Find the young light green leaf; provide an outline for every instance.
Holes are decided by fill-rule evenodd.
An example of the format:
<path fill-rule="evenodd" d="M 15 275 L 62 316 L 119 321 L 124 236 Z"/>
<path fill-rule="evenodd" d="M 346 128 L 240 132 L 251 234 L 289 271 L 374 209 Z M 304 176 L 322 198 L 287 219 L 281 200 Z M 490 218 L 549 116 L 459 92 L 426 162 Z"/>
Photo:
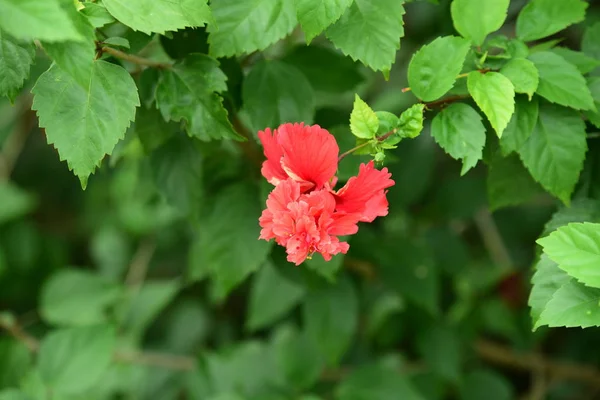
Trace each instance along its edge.
<path fill-rule="evenodd" d="M 373 110 L 357 95 L 356 93 L 353 108 L 350 117 L 350 128 L 353 135 L 362 139 L 372 139 L 376 136 L 379 126 L 379 119 Z"/>
<path fill-rule="evenodd" d="M 309 43 L 329 26 L 337 21 L 351 4 L 354 0 L 295 0 L 296 11 L 298 20 L 305 34 L 307 43 Z"/>
<path fill-rule="evenodd" d="M 570 25 L 576 23 L 583 21 L 588 4 L 582 0 L 532 0 L 523 8 L 517 18 L 516 29 L 517 37 L 525 41 L 531 41 L 543 38 L 551 35 L 564 29 Z"/>
<path fill-rule="evenodd" d="M 488 0 L 484 1 L 476 0 L 454 0 L 451 5 L 451 15 L 455 29 L 464 37 L 473 41 L 474 44 L 478 46 L 482 45 L 487 35 L 498 30 L 503 24 L 506 18 L 509 4 L 509 0 Z"/>
<path fill-rule="evenodd" d="M 324 356 L 328 364 L 335 366 L 348 347 L 357 327 L 358 298 L 351 281 L 345 277 L 341 277 L 335 284 L 325 284 L 308 292 L 303 307 L 303 317 L 307 334 L 317 345 L 320 351 Z"/>
<path fill-rule="evenodd" d="M 0 208 L 0 224 L 22 217 L 33 210 L 36 205 L 36 199 L 29 193 L 8 181 L 0 181 L 0 204 L 3 204 Z"/>
<path fill-rule="evenodd" d="M 87 186 L 87 179 L 101 162 L 105 155 L 111 153 L 117 143 L 123 136 L 130 123 L 134 118 L 136 107 L 140 105 L 136 86 L 129 73 L 119 66 L 99 60 L 93 63 L 89 81 L 85 87 L 80 86 L 74 79 L 56 65 L 41 75 L 32 91 L 34 95 L 33 109 L 37 111 L 41 127 L 45 127 L 48 143 L 56 147 L 62 160 L 66 160 L 70 169 L 79 177 L 83 188 Z"/>
<path fill-rule="evenodd" d="M 540 105 L 538 120 L 532 134 L 519 151 L 522 160 L 534 179 L 538 182 L 548 191 L 553 194 L 566 204 L 570 204 L 570 197 L 579 178 L 579 174 L 582 169 L 587 147 L 585 129 L 585 124 L 576 111 L 546 103 Z"/>
<path fill-rule="evenodd" d="M 305 294 L 305 288 L 292 281 L 284 276 L 270 263 L 266 263 L 257 273 L 251 288 L 248 313 L 247 327 L 252 331 L 266 327 L 280 318 L 298 304 Z"/>
<path fill-rule="evenodd" d="M 106 321 L 108 307 L 118 299 L 121 293 L 120 287 L 99 275 L 87 271 L 72 269 L 64 269 L 57 272 L 51 276 L 42 289 L 40 313 L 46 322 L 57 325 L 65 325 L 82 326 L 102 323 Z"/>
<path fill-rule="evenodd" d="M 593 111 L 589 110 L 583 112 L 584 114 L 592 124 L 598 128 L 600 128 L 600 77 L 596 76 L 588 78 L 588 86 L 592 96 L 596 110 L 597 111 Z"/>
<path fill-rule="evenodd" d="M 335 24 L 327 29 L 326 34 L 336 47 L 355 60 L 359 60 L 367 66 L 376 71 L 383 71 L 388 74 L 396 57 L 396 52 L 400 47 L 400 39 L 404 36 L 403 21 L 404 10 L 402 1 L 390 0 L 356 0 Z"/>
<path fill-rule="evenodd" d="M 398 125 L 397 123 L 398 135 L 402 138 L 408 138 L 413 139 L 420 135 L 420 134 L 423 129 L 424 116 L 423 116 L 425 105 L 421 103 L 418 103 L 413 105 L 402 113 L 399 118 Z"/>
<path fill-rule="evenodd" d="M 596 288 L 600 288 L 600 270 L 598 266 L 600 262 L 600 224 L 590 223 L 571 223 L 567 225 L 559 228 L 548 236 L 537 240 L 537 243 L 541 245 L 550 259 L 558 264 L 560 268 L 567 272 L 570 276 L 574 277 L 584 284 Z"/>
<path fill-rule="evenodd" d="M 232 0 L 212 0 L 211 6 L 216 24 L 210 24 L 208 28 L 209 34 L 210 54 L 216 58 L 238 55 L 264 49 L 292 32 L 297 23 L 294 1 L 286 0 L 250 0 L 246 1 Z"/>
<path fill-rule="evenodd" d="M 313 89 L 310 84 L 301 72 L 293 66 L 283 62 L 274 60 L 270 61 L 263 61 L 255 65 L 244 81 L 242 88 L 242 96 L 245 108 L 249 115 L 252 126 L 256 132 L 267 127 L 274 128 L 285 122 L 300 122 L 311 123 L 315 110 L 315 101 Z"/>
<path fill-rule="evenodd" d="M 446 93 L 453 87 L 457 76 L 460 72 L 471 44 L 466 39 L 450 36 L 445 37 L 439 37 L 429 44 L 424 46 L 412 56 L 408 69 L 408 82 L 414 94 L 423 101 L 432 101 L 438 99 Z"/>
<path fill-rule="evenodd" d="M 19 40 L 28 41 L 35 39 L 49 41 L 82 40 L 66 12 L 61 7 L 61 0 L 0 0 L 0 28 L 17 39 Z M 74 10 L 75 5 L 71 2 L 71 6 Z"/>
<path fill-rule="evenodd" d="M 79 394 L 89 389 L 99 381 L 111 363 L 113 350 L 115 343 L 115 329 L 105 325 L 64 329 L 50 332 L 42 341 L 39 348 L 38 363 L 39 372 L 45 385 L 55 394 Z"/>
<path fill-rule="evenodd" d="M 550 327 L 595 327 L 600 326 L 600 289 L 588 287 L 578 282 L 574 279 L 572 279 L 558 288 L 542 312 L 535 327 L 546 325 Z"/>
<path fill-rule="evenodd" d="M 518 205 L 529 200 L 534 196 L 543 192 L 542 188 L 533 179 L 522 163 L 516 155 L 512 155 L 507 157 L 502 157 L 497 154 L 489 165 L 489 171 L 487 181 L 488 202 L 492 211 L 508 206 Z"/>
<path fill-rule="evenodd" d="M 483 74 L 477 71 L 469 72 L 467 84 L 469 92 L 479 107 L 487 117 L 500 139 L 504 130 L 508 124 L 514 112 L 514 98 L 515 94 L 514 87 L 510 80 L 502 74 L 495 72 L 490 72 Z"/>
<path fill-rule="evenodd" d="M 192 54 L 176 64 L 170 69 L 162 71 L 156 91 L 156 103 L 166 121 L 186 121 L 186 130 L 190 136 L 206 141 L 224 139 L 244 140 L 245 138 L 236 132 L 229 121 L 227 112 L 222 103 L 222 98 L 218 93 L 226 91 L 226 76 L 219 68 L 219 63 L 210 57 L 202 54 Z"/>
<path fill-rule="evenodd" d="M 542 254 L 535 267 L 535 272 L 532 278 L 532 287 L 528 302 L 531 309 L 531 315 L 534 326 L 534 330 L 539 327 L 538 321 L 540 316 L 545 309 L 548 303 L 552 298 L 557 290 L 572 279 L 566 272 L 559 268 L 557 264 L 548 258 L 547 254 Z"/>
<path fill-rule="evenodd" d="M 188 27 L 194 27 L 203 26 L 214 21 L 207 0 L 155 0 L 151 1 L 139 0 L 104 0 L 103 3 L 109 12 L 119 21 L 135 30 L 150 34 L 155 32 L 163 34 L 166 31 L 174 31 Z"/>
<path fill-rule="evenodd" d="M 550 51 L 562 57 L 567 61 L 576 66 L 581 73 L 582 74 L 586 74 L 592 71 L 600 65 L 600 60 L 591 57 L 582 52 L 572 50 L 568 48 L 564 47 L 556 47 L 550 50 Z"/>
<path fill-rule="evenodd" d="M 593 100 L 589 90 L 587 87 L 585 79 L 576 67 L 558 55 L 548 51 L 535 53 L 530 55 L 529 58 L 535 65 L 539 72 L 539 84 L 537 89 L 537 93 L 551 102 L 576 109 L 581 110 L 589 110 L 594 108 Z"/>
<path fill-rule="evenodd" d="M 25 80 L 29 75 L 30 70 L 35 58 L 35 45 L 31 42 L 25 42 L 19 41 L 8 34 L 0 30 L 0 71 L 2 71 L 2 76 L 0 79 L 0 97 L 7 95 L 12 102 L 23 85 Z"/>
<path fill-rule="evenodd" d="M 500 139 L 500 145 L 502 153 L 505 156 L 512 152 L 518 152 L 530 136 L 537 122 L 539 109 L 537 97 L 529 101 L 523 96 L 516 95 L 515 100 L 515 111 L 510 120 Z"/>
<path fill-rule="evenodd" d="M 537 89 L 539 82 L 539 74 L 535 65 L 529 60 L 522 58 L 514 58 L 504 65 L 499 72 L 510 80 L 514 87 L 515 93 L 523 93 L 528 95 L 529 100 L 531 100 L 533 95 Z"/>
<path fill-rule="evenodd" d="M 432 122 L 431 129 L 431 134 L 435 140 L 449 155 L 455 159 L 461 159 L 473 166 L 473 159 L 476 163 L 482 156 L 482 152 L 486 139 L 486 130 L 481 120 L 481 116 L 473 108 L 466 104 L 462 103 L 453 103 L 435 116 Z M 466 170 L 460 173 L 465 174 Z"/>
<path fill-rule="evenodd" d="M 85 2 L 83 3 L 84 7 L 80 12 L 87 17 L 88 21 L 92 24 L 94 28 L 100 28 L 110 23 L 116 22 L 115 21 L 114 17 L 108 12 L 104 6 L 98 3 Z"/>

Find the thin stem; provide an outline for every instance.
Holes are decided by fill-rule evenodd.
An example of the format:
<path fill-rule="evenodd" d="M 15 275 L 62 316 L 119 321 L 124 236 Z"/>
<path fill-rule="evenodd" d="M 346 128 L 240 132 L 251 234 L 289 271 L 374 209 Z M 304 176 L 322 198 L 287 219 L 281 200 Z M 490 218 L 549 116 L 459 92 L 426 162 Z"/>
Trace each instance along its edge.
<path fill-rule="evenodd" d="M 152 239 L 145 239 L 140 244 L 130 263 L 129 270 L 126 277 L 125 282 L 126 285 L 134 289 L 139 288 L 145 279 L 148 271 L 149 264 L 156 248 L 156 242 Z"/>
<path fill-rule="evenodd" d="M 371 141 L 368 141 L 357 146 L 341 154 L 338 158 L 338 162 L 342 160 L 343 158 L 356 151 L 372 143 Z M 383 135 L 376 138 L 378 140 L 377 141 L 381 142 L 385 140 L 395 133 L 397 132 L 395 131 L 390 131 Z"/>
<path fill-rule="evenodd" d="M 474 217 L 475 223 L 483 239 L 486 248 L 495 264 L 501 267 L 512 268 L 513 266 L 513 261 L 494 220 L 487 208 L 482 208 Z"/>
<path fill-rule="evenodd" d="M 426 108 L 431 109 L 435 107 L 442 106 L 461 100 L 467 99 L 471 97 L 470 95 L 455 95 L 443 99 L 435 100 L 437 101 L 422 103 L 424 104 Z"/>
<path fill-rule="evenodd" d="M 17 322 L 11 323 L 5 321 L 0 318 L 0 328 L 5 330 L 13 337 L 17 340 L 22 343 L 27 347 L 30 352 L 37 352 L 40 344 L 38 340 L 34 337 L 28 334 Z"/>
<path fill-rule="evenodd" d="M 115 57 L 138 65 L 156 68 L 163 69 L 168 69 L 172 68 L 172 65 L 168 63 L 159 62 L 143 58 L 138 56 L 132 55 L 110 47 L 105 46 L 101 48 L 102 53 L 107 53 Z"/>

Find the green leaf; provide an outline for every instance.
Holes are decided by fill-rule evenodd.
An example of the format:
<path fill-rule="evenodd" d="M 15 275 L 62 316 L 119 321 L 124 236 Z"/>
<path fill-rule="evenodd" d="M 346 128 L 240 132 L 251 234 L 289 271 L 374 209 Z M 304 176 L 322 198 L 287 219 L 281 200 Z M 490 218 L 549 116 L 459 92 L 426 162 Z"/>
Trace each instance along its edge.
<path fill-rule="evenodd" d="M 566 272 L 559 268 L 557 264 L 548 258 L 547 254 L 542 254 L 535 267 L 535 272 L 531 280 L 532 286 L 528 302 L 531 309 L 531 315 L 535 331 L 540 326 L 539 319 L 542 313 L 546 308 L 548 303 L 560 287 L 569 282 L 572 278 L 568 276 Z"/>
<path fill-rule="evenodd" d="M 600 21 L 593 24 L 586 29 L 583 36 L 581 46 L 582 51 L 588 56 L 596 59 L 600 59 Z"/>
<path fill-rule="evenodd" d="M 88 327 L 72 328 L 52 331 L 41 341 L 38 358 L 38 367 L 43 381 L 54 394 L 78 394 L 90 388 L 97 383 L 110 365 L 116 337 L 114 327 L 101 325 Z"/>
<path fill-rule="evenodd" d="M 528 60 L 523 58 L 513 58 L 500 69 L 500 73 L 508 78 L 513 84 L 515 92 L 527 94 L 530 101 L 531 101 L 533 95 L 537 89 L 539 82 L 539 74 L 535 64 Z"/>
<path fill-rule="evenodd" d="M 357 64 L 337 51 L 325 47 L 313 46 L 297 46 L 283 58 L 285 62 L 292 65 L 302 72 L 308 80 L 315 91 L 319 91 L 331 93 L 343 93 L 352 90 L 360 83 L 364 80 L 363 75 L 357 70 Z"/>
<path fill-rule="evenodd" d="M 92 24 L 94 28 L 100 28 L 108 24 L 115 22 L 114 17 L 108 12 L 104 6 L 98 3 L 85 2 L 83 3 L 84 7 L 80 12 L 87 17 L 88 21 Z"/>
<path fill-rule="evenodd" d="M 0 400 L 34 400 L 29 396 L 24 393 L 19 391 L 15 389 L 6 389 L 8 390 L 4 390 L 0 391 Z"/>
<path fill-rule="evenodd" d="M 335 400 L 384 400 L 391 399 L 414 400 L 424 400 L 420 393 L 418 393 L 406 375 L 399 374 L 398 370 L 380 361 L 376 363 L 362 365 L 350 373 L 336 388 L 335 395 Z"/>
<path fill-rule="evenodd" d="M 450 90 L 453 86 L 456 80 L 457 76 L 460 72 L 470 47 L 470 42 L 464 39 L 452 36 L 446 36 L 437 38 L 429 44 L 424 46 L 418 51 L 413 56 L 408 67 L 408 82 L 415 96 L 424 101 L 432 101 L 438 99 Z"/>
<path fill-rule="evenodd" d="M 307 43 L 309 43 L 329 26 L 337 21 L 353 2 L 353 0 L 295 0 L 296 11 L 298 20 L 305 34 Z"/>
<path fill-rule="evenodd" d="M 118 300 L 122 289 L 116 284 L 92 272 L 72 269 L 63 269 L 52 275 L 44 284 L 41 295 L 40 313 L 46 322 L 57 325 L 87 325 L 98 324 L 106 321 L 107 313 L 107 308 Z"/>
<path fill-rule="evenodd" d="M 161 146 L 175 135 L 179 129 L 179 124 L 172 122 L 166 122 L 162 116 L 159 110 L 153 107 L 140 106 L 137 111 L 135 122 L 133 127 L 145 151 L 149 153 L 155 150 Z"/>
<path fill-rule="evenodd" d="M 282 370 L 290 386 L 300 390 L 308 388 L 314 385 L 319 378 L 323 367 L 323 360 L 318 348 L 313 340 L 310 340 L 304 332 L 299 332 L 290 326 L 286 325 L 276 331 L 273 340 L 273 344 L 276 362 L 280 370 Z"/>
<path fill-rule="evenodd" d="M 352 112 L 350 116 L 350 129 L 354 136 L 363 139 L 372 139 L 376 136 L 379 126 L 379 119 L 373 110 L 355 93 L 355 98 Z"/>
<path fill-rule="evenodd" d="M 489 205 L 492 211 L 508 206 L 517 205 L 526 202 L 536 195 L 543 193 L 541 187 L 535 182 L 518 157 L 514 155 L 503 157 L 496 155 L 492 160 L 489 166 L 489 171 L 487 181 L 487 186 Z"/>
<path fill-rule="evenodd" d="M 550 327 L 595 327 L 600 326 L 600 289 L 588 287 L 578 282 L 574 278 L 570 281 L 562 285 L 554 294 L 541 314 L 536 326 L 541 326 L 546 325 Z"/>
<path fill-rule="evenodd" d="M 111 153 L 118 141 L 123 138 L 126 130 L 135 115 L 135 108 L 140 105 L 136 86 L 129 73 L 119 66 L 102 61 L 95 61 L 92 66 L 90 79 L 86 87 L 80 86 L 72 77 L 55 65 L 41 75 L 32 91 L 34 95 L 33 109 L 37 111 L 41 127 L 45 127 L 48 144 L 53 144 L 59 153 L 61 160 L 66 160 L 69 167 L 81 181 L 82 187 L 86 187 L 88 178 L 106 155 Z"/>
<path fill-rule="evenodd" d="M 175 31 L 189 26 L 192 27 L 203 26 L 214 21 L 212 17 L 211 12 L 206 0 L 154 0 L 149 2 L 144 0 L 104 0 L 103 3 L 110 13 L 119 21 L 135 30 L 150 34 L 154 32 L 163 33 L 166 31 Z"/>
<path fill-rule="evenodd" d="M 482 152 L 486 139 L 486 130 L 481 120 L 481 116 L 469 105 L 462 103 L 453 103 L 435 116 L 431 125 L 431 134 L 435 140 L 444 150 L 448 154 L 455 159 L 462 159 L 464 166 L 461 176 L 469 170 L 474 159 L 476 161 L 482 158 Z"/>
<path fill-rule="evenodd" d="M 311 258 L 306 260 L 303 264 L 309 269 L 313 271 L 323 277 L 330 282 L 335 282 L 337 273 L 343 265 L 345 255 L 339 254 L 335 256 L 329 261 L 325 261 L 321 254 L 316 254 Z M 356 173 L 356 170 L 353 171 L 353 177 Z"/>
<path fill-rule="evenodd" d="M 458 382 L 460 376 L 462 363 L 462 345 L 458 333 L 454 330 L 441 325 L 431 327 L 423 332 L 418 339 L 417 346 L 427 365 L 434 373 L 451 382 Z"/>
<path fill-rule="evenodd" d="M 600 224 L 590 223 L 571 223 L 567 225 L 559 228 L 548 236 L 537 240 L 537 243 L 541 245 L 550 259 L 558 264 L 560 268 L 586 285 L 600 289 L 600 269 L 597 267 L 600 262 Z"/>
<path fill-rule="evenodd" d="M 274 60 L 270 61 L 263 61 L 254 66 L 244 81 L 242 88 L 242 95 L 244 106 L 249 116 L 254 131 L 262 130 L 267 127 L 276 128 L 281 124 L 287 122 L 299 122 L 312 123 L 315 107 L 315 98 L 312 87 L 305 77 L 298 69 L 284 62 Z"/>
<path fill-rule="evenodd" d="M 402 113 L 399 118 L 398 125 L 397 123 L 398 135 L 402 138 L 408 138 L 413 139 L 420 135 L 423 129 L 424 116 L 423 116 L 425 105 L 421 103 L 418 103 L 413 105 L 404 111 Z"/>
<path fill-rule="evenodd" d="M 583 111 L 584 115 L 588 118 L 591 123 L 598 128 L 600 128 L 600 77 L 595 77 L 588 78 L 588 86 L 591 93 L 597 111 Z"/>
<path fill-rule="evenodd" d="M 550 50 L 550 51 L 562 57 L 567 61 L 576 66 L 579 71 L 583 74 L 586 74 L 592 71 L 600 65 L 600 60 L 591 57 L 582 52 L 572 50 L 568 48 L 562 47 L 556 47 Z"/>
<path fill-rule="evenodd" d="M 464 37 L 472 40 L 476 46 L 482 45 L 487 35 L 498 30 L 503 24 L 506 18 L 510 0 L 490 0 L 486 1 L 472 0 L 454 0 L 451 5 L 451 13 L 454 26 L 457 31 Z"/>
<path fill-rule="evenodd" d="M 562 226 L 574 222 L 593 222 L 600 223 L 600 201 L 584 198 L 574 199 L 570 206 L 564 206 L 553 214 L 551 219 L 546 224 L 543 232 L 541 236 L 546 236 Z"/>
<path fill-rule="evenodd" d="M 122 47 L 128 49 L 130 48 L 130 44 L 128 40 L 122 37 L 110 37 L 102 41 L 105 44 L 117 47 Z"/>
<path fill-rule="evenodd" d="M 17 186 L 9 182 L 4 181 L 0 181 L 0 204 L 3 204 L 0 208 L 0 225 L 9 221 L 20 218 L 33 210 L 37 204 L 35 197 L 21 189 Z"/>
<path fill-rule="evenodd" d="M 490 72 L 483 74 L 477 71 L 468 74 L 468 88 L 469 92 L 479 107 L 487 117 L 500 139 L 504 130 L 508 124 L 514 111 L 514 99 L 515 93 L 513 85 L 509 79 L 500 73 Z"/>
<path fill-rule="evenodd" d="M 531 54 L 529 58 L 535 65 L 539 72 L 539 84 L 537 89 L 537 93 L 551 102 L 576 109 L 585 110 L 589 110 L 594 108 L 593 100 L 589 90 L 587 87 L 585 79 L 576 67 L 558 55 L 548 51 Z"/>
<path fill-rule="evenodd" d="M 460 390 L 462 400 L 478 400 L 484 398 L 491 400 L 510 400 L 516 397 L 511 383 L 499 373 L 484 369 L 478 369 L 466 375 L 461 385 Z"/>
<path fill-rule="evenodd" d="M 12 101 L 25 82 L 29 75 L 31 66 L 35 58 L 35 45 L 31 42 L 22 42 L 17 40 L 8 34 L 0 30 L 0 71 L 2 71 L 2 78 L 0 78 L 0 96 L 8 96 Z"/>
<path fill-rule="evenodd" d="M 309 291 L 306 296 L 303 307 L 303 318 L 307 334 L 316 344 L 329 365 L 336 365 L 349 346 L 357 327 L 358 321 L 358 298 L 352 283 L 348 278 L 341 276 L 335 284 L 324 284 Z"/>
<path fill-rule="evenodd" d="M 184 121 L 187 134 L 205 141 L 223 139 L 230 139 L 243 140 L 244 138 L 234 130 L 228 119 L 227 112 L 222 103 L 222 97 L 218 94 L 227 90 L 225 74 L 219 69 L 219 63 L 208 56 L 200 54 L 193 54 L 174 65 L 172 69 L 161 71 L 161 75 L 156 92 L 156 103 L 166 121 Z"/>
<path fill-rule="evenodd" d="M 61 0 L 0 0 L 0 28 L 17 39 L 26 41 L 37 39 L 48 41 L 83 40 L 73 25 L 67 14 L 61 7 Z M 75 5 L 71 2 L 71 6 L 74 10 Z"/>
<path fill-rule="evenodd" d="M 264 49 L 291 33 L 297 24 L 296 13 L 293 0 L 250 0 L 246 1 L 232 0 L 212 0 L 211 6 L 216 24 L 210 24 L 208 28 L 209 34 L 210 54 L 216 58 L 238 55 Z"/>
<path fill-rule="evenodd" d="M 547 37 L 568 27 L 569 25 L 583 21 L 585 16 L 585 12 L 588 5 L 585 1 L 579 0 L 563 0 L 559 1 L 551 0 L 532 0 L 522 9 L 517 18 L 516 29 L 517 37 L 525 41 L 531 41 Z"/>
<path fill-rule="evenodd" d="M 400 39 L 404 36 L 403 21 L 404 10 L 402 1 L 388 0 L 354 0 L 354 2 L 336 23 L 327 30 L 326 34 L 336 47 L 354 60 L 359 60 L 367 66 L 376 71 L 389 71 L 396 58 L 396 52 L 400 47 Z"/>
<path fill-rule="evenodd" d="M 258 194 L 254 187 L 240 183 L 225 188 L 215 196 L 213 205 L 206 210 L 198 225 L 198 246 L 200 257 L 199 263 L 207 270 L 212 279 L 215 295 L 218 299 L 222 299 L 232 289 L 238 285 L 251 273 L 257 270 L 265 261 L 272 244 L 262 240 L 258 240 L 259 232 L 258 219 L 260 215 L 260 208 L 258 200 Z"/>
<path fill-rule="evenodd" d="M 7 337 L 0 339 L 0 390 L 6 388 L 17 386 L 30 368 L 32 363 L 33 357 L 28 348 L 22 343 L 12 338 Z"/>
<path fill-rule="evenodd" d="M 541 104 L 539 110 L 539 115 L 537 123 L 530 137 L 519 151 L 522 160 L 534 179 L 538 182 L 548 191 L 553 194 L 566 204 L 570 204 L 570 197 L 579 178 L 580 171 L 582 170 L 587 148 L 584 123 L 576 111 L 549 104 Z"/>
<path fill-rule="evenodd" d="M 530 136 L 537 122 L 539 110 L 537 97 L 529 101 L 523 96 L 515 96 L 515 111 L 510 120 L 500 139 L 500 146 L 503 155 L 507 155 L 513 152 L 518 152 Z"/>
<path fill-rule="evenodd" d="M 170 204 L 187 215 L 195 215 L 200 208 L 204 195 L 202 183 L 203 172 L 202 155 L 195 142 L 182 135 L 177 135 L 163 145 L 154 150 L 150 156 L 150 163 L 154 179 L 160 191 Z"/>
<path fill-rule="evenodd" d="M 254 278 L 250 293 L 247 326 L 252 331 L 269 326 L 285 315 L 301 301 L 305 294 L 305 288 L 292 281 L 283 275 L 270 263 L 266 263 L 257 273 L 256 277 Z"/>

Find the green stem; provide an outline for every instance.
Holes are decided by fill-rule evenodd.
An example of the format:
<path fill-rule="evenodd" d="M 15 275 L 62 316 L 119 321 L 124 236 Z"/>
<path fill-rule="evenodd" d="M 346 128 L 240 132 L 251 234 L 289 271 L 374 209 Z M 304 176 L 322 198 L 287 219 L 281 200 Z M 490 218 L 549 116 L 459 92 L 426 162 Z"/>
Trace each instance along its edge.
<path fill-rule="evenodd" d="M 341 154 L 338 159 L 338 162 L 342 160 L 343 158 L 356 151 L 372 143 L 372 141 L 368 141 L 357 146 Z M 395 130 L 388 132 L 383 135 L 376 138 L 377 141 L 380 142 L 384 141 L 396 132 Z"/>

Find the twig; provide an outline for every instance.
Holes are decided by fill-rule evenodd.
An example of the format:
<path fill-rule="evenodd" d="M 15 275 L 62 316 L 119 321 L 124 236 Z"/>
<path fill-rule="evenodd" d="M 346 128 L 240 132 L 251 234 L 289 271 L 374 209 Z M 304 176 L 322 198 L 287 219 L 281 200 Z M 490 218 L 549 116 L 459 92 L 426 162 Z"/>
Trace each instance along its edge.
<path fill-rule="evenodd" d="M 163 69 L 168 69 L 172 68 L 172 64 L 168 63 L 159 62 L 151 60 L 134 55 L 129 54 L 124 52 L 110 47 L 105 46 L 101 48 L 101 52 L 109 54 L 115 57 L 138 65 L 156 68 Z"/>
<path fill-rule="evenodd" d="M 186 371 L 195 369 L 196 365 L 196 360 L 192 357 L 177 355 L 163 353 L 149 352 L 117 352 L 113 357 L 115 361 L 120 362 L 140 365 L 160 367 L 171 370 Z"/>
<path fill-rule="evenodd" d="M 550 360 L 541 355 L 530 353 L 517 353 L 508 347 L 485 340 L 479 340 L 474 345 L 477 352 L 484 360 L 516 370 L 529 371 L 543 370 L 549 377 L 559 380 L 566 380 L 584 383 L 596 388 L 600 388 L 600 370 L 593 366 L 589 365 L 581 365 L 573 363 Z"/>
<path fill-rule="evenodd" d="M 493 218 L 486 208 L 483 208 L 474 215 L 475 223 L 482 237 L 485 246 L 495 264 L 502 267 L 513 268 L 513 261 L 502 239 L 501 235 Z"/>
<path fill-rule="evenodd" d="M 39 341 L 34 337 L 30 335 L 25 331 L 22 328 L 16 321 L 12 323 L 6 321 L 0 318 L 0 327 L 8 332 L 12 336 L 17 340 L 22 343 L 32 352 L 36 352 L 39 348 Z"/>
<path fill-rule="evenodd" d="M 27 96 L 27 100 L 24 101 L 21 106 L 22 114 L 21 118 L 13 132 L 9 135 L 0 151 L 0 181 L 7 180 L 9 179 L 17 160 L 23 149 L 29 134 L 36 124 L 35 113 L 31 109 L 31 96 Z"/>
<path fill-rule="evenodd" d="M 469 95 L 453 95 L 455 96 L 450 96 L 446 98 L 430 102 L 423 103 L 427 109 L 431 109 L 440 106 L 440 107 L 454 102 L 466 99 L 472 97 Z"/>
<path fill-rule="evenodd" d="M 343 158 L 356 151 L 372 143 L 372 141 L 368 141 L 357 146 L 341 154 L 338 158 L 338 162 L 342 160 Z M 392 131 L 388 132 L 376 138 L 378 140 L 377 141 L 381 142 L 385 140 L 395 133 L 396 133 L 396 129 Z"/>
<path fill-rule="evenodd" d="M 152 239 L 145 239 L 140 244 L 130 263 L 129 270 L 125 280 L 126 285 L 132 288 L 138 288 L 144 281 L 148 270 L 149 264 L 156 248 L 156 242 Z"/>

